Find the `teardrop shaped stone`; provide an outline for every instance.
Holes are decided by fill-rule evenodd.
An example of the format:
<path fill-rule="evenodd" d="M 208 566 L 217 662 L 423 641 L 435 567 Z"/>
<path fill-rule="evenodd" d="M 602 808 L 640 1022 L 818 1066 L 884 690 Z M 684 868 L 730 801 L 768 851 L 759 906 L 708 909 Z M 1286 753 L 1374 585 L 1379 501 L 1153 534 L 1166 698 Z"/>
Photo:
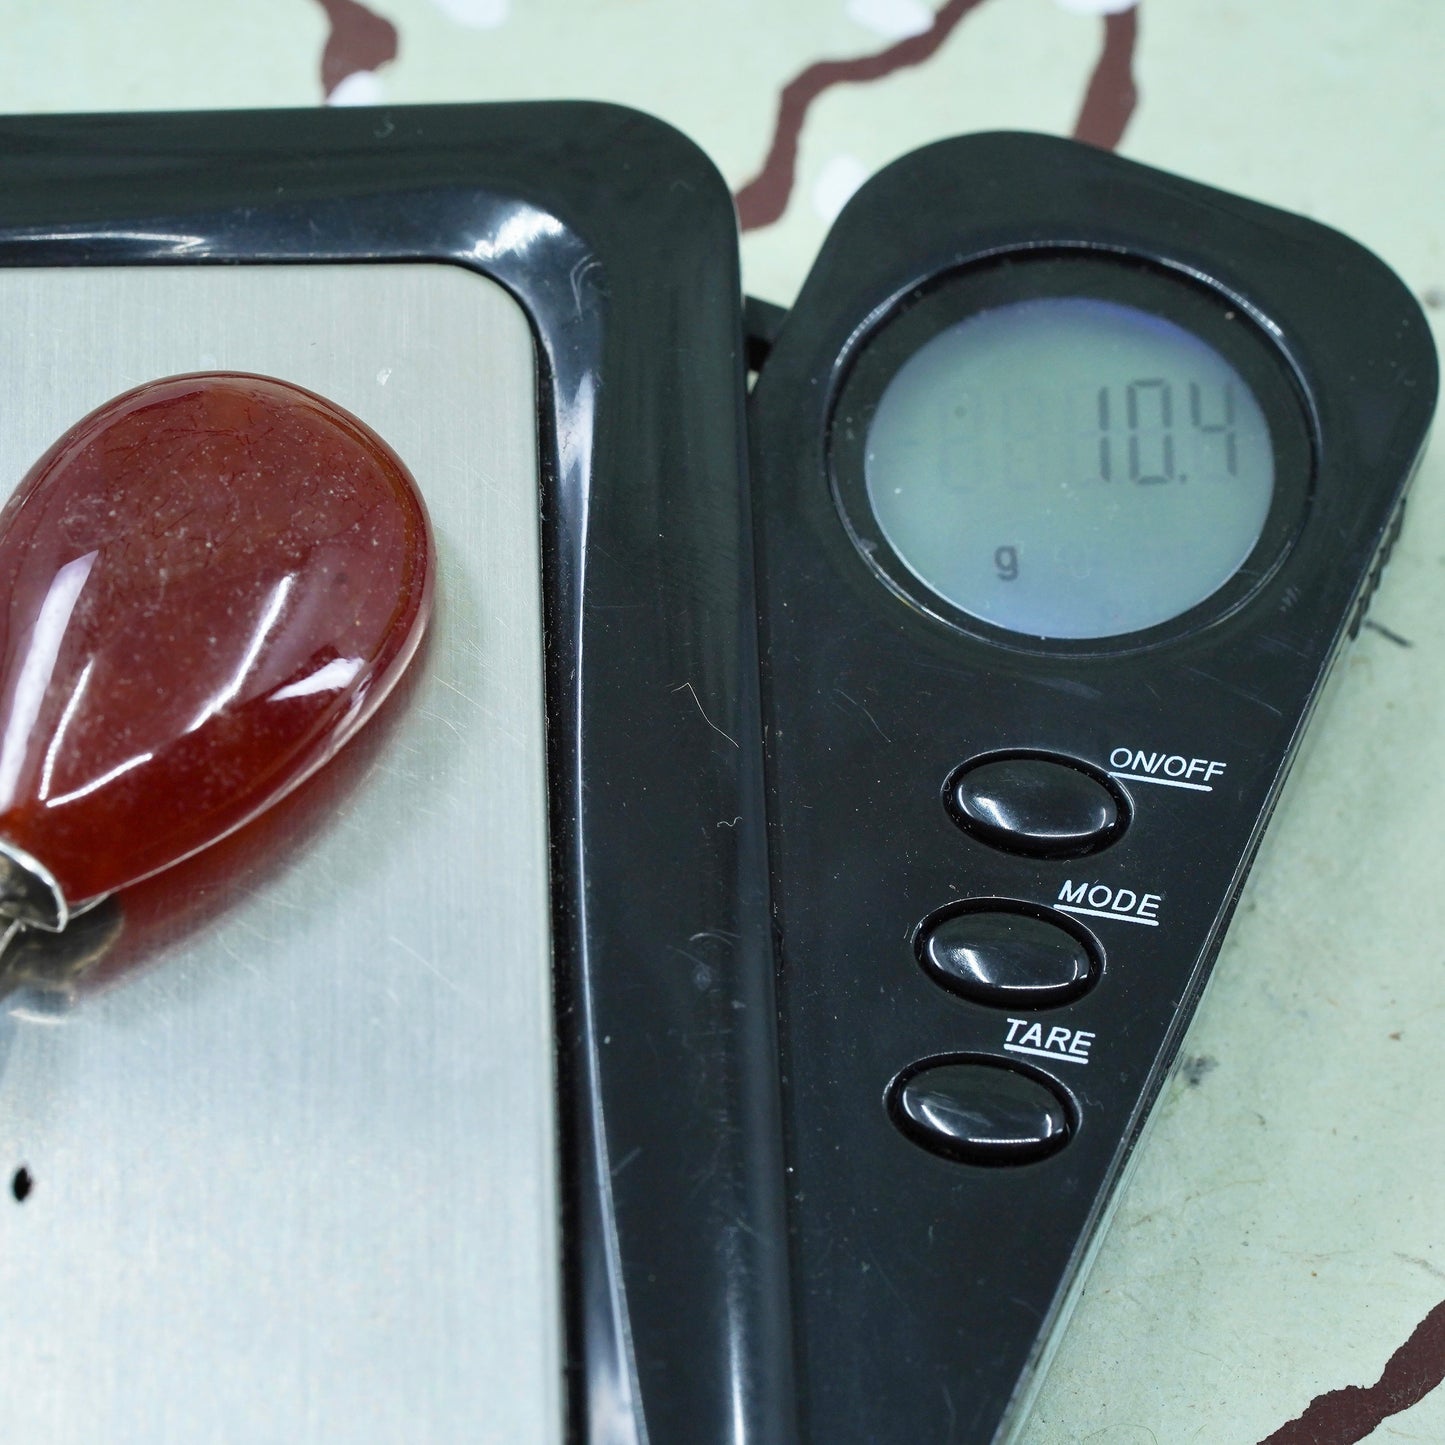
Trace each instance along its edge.
<path fill-rule="evenodd" d="M 36 463 L 0 514 L 0 846 L 54 878 L 61 911 L 156 873 L 239 827 L 321 767 L 377 708 L 415 653 L 430 613 L 434 567 L 431 534 L 422 499 L 404 465 L 376 434 L 335 404 L 289 383 L 240 373 L 206 373 L 153 381 L 112 400 L 76 424 Z"/>

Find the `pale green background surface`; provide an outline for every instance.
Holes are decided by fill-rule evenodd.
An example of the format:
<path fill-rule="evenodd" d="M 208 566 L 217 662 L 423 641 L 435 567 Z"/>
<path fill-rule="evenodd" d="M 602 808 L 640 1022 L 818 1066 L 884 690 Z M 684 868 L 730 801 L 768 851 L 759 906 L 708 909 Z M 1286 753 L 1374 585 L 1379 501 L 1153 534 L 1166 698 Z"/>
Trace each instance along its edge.
<path fill-rule="evenodd" d="M 1028 1445 L 1074 1442 L 1255 1445 L 1325 1390 L 1374 1383 L 1388 1358 L 1445 1294 L 1445 1123 L 1445 849 L 1445 454 L 1437 445 L 1418 480 L 1405 532 L 1370 615 L 1412 646 L 1367 629 L 1342 666 L 1265 845 L 1183 1055 L 1201 1063 L 1170 1085 L 1023 1439 Z M 1121 153 L 1302 212 L 1348 231 L 1381 254 L 1430 305 L 1438 343 L 1445 318 L 1445 2 L 1426 0 L 1143 0 L 1134 70 L 1141 96 Z M 809 62 L 880 51 L 910 18 L 929 19 L 922 0 L 743 0 L 713 4 L 638 0 L 375 0 L 401 34 L 397 60 L 345 83 L 343 98 L 392 102 L 597 96 L 654 111 L 694 136 L 738 187 L 762 164 L 781 87 Z M 758 294 L 789 301 L 848 186 L 896 155 L 943 134 L 1009 127 L 1069 133 L 1100 48 L 1103 24 L 1085 0 L 986 0 L 927 64 L 875 84 L 831 89 L 811 111 L 802 136 L 797 187 L 782 222 L 744 238 L 745 283 Z M 128 5 L 0 2 L 0 109 L 10 111 L 316 104 L 327 21 L 317 0 L 133 0 Z M 1369 1439 L 1445 1442 L 1445 1388 L 1379 1427 Z"/>

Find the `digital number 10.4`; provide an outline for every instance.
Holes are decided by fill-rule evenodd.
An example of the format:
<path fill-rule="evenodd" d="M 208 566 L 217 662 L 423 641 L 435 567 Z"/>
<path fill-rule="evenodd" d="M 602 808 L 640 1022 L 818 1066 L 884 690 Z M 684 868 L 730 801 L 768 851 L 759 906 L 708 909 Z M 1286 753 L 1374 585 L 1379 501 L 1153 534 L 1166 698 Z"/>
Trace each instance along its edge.
<path fill-rule="evenodd" d="M 1121 388 L 1104 386 L 1098 390 L 1099 476 L 1106 483 L 1118 477 L 1145 485 L 1187 480 L 1187 474 L 1177 473 L 1176 414 L 1174 387 L 1160 377 L 1133 380 Z M 1238 452 L 1233 385 L 1225 383 L 1216 389 L 1192 381 L 1188 386 L 1189 436 L 1221 436 L 1228 475 L 1237 476 Z"/>

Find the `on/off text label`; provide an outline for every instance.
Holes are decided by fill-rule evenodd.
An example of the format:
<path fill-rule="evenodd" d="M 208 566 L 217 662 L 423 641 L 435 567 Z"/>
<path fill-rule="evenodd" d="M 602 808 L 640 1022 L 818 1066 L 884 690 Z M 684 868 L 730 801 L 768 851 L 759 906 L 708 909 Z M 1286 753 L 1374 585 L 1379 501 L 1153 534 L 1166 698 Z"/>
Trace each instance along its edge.
<path fill-rule="evenodd" d="M 1213 791 L 1215 780 L 1224 774 L 1227 764 L 1220 760 L 1119 746 L 1109 753 L 1110 776 L 1127 780 L 1161 785 L 1202 792 Z"/>

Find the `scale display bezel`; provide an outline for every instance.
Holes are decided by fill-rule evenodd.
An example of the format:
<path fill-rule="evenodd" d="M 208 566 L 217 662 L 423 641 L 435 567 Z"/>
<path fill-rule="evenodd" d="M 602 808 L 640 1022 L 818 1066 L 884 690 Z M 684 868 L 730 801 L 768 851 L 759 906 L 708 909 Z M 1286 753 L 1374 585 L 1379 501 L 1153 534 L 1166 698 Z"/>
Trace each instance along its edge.
<path fill-rule="evenodd" d="M 875 577 L 904 603 L 950 628 L 1013 649 L 1086 656 L 1147 650 L 1204 630 L 1243 607 L 1280 568 L 1305 524 L 1316 486 L 1318 438 L 1301 379 L 1256 309 L 1208 280 L 1141 253 L 1061 246 L 1010 249 L 932 276 L 880 309 L 857 334 L 841 361 L 826 430 L 827 468 L 835 506 L 858 553 Z M 1038 635 L 999 625 L 961 607 L 939 592 L 895 549 L 868 493 L 867 456 L 874 419 L 892 383 L 920 350 L 962 323 L 1005 306 L 1043 299 L 1102 300 L 1168 321 L 1213 351 L 1238 373 L 1265 414 L 1273 455 L 1273 491 L 1261 532 L 1240 566 L 1203 599 L 1150 626 L 1106 635 L 1077 637 Z"/>

